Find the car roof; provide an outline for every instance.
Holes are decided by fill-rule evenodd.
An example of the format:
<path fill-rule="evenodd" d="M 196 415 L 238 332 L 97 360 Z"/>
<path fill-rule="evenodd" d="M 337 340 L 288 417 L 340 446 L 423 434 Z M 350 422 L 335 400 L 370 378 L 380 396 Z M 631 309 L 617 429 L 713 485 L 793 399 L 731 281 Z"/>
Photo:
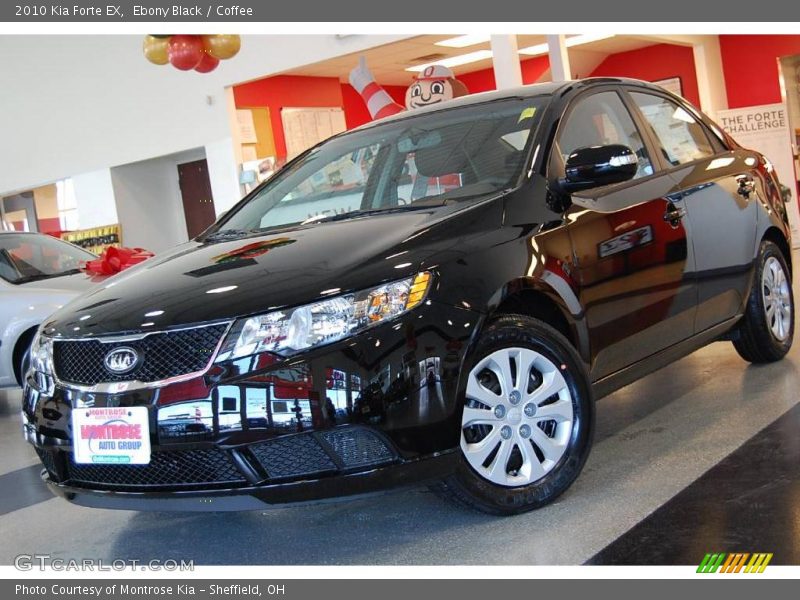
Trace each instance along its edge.
<path fill-rule="evenodd" d="M 508 99 L 541 96 L 562 96 L 571 91 L 603 85 L 622 85 L 642 87 L 654 90 L 664 91 L 662 88 L 650 82 L 631 78 L 615 77 L 591 77 L 581 79 L 558 82 L 549 82 L 532 84 L 499 90 L 475 93 L 450 100 L 445 103 L 403 112 L 365 124 L 351 131 L 359 131 L 378 125 L 406 119 L 417 115 L 426 114 L 484 103 Z"/>

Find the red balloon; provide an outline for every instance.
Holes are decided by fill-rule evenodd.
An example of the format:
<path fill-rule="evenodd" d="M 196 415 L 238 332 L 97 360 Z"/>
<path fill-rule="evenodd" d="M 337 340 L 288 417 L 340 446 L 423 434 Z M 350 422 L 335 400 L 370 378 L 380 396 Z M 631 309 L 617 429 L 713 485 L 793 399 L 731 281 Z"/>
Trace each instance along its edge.
<path fill-rule="evenodd" d="M 194 69 L 196 71 L 200 73 L 207 73 L 212 71 L 218 67 L 220 60 L 214 57 L 209 54 L 204 52 L 203 57 Z"/>
<path fill-rule="evenodd" d="M 168 51 L 169 61 L 176 69 L 187 71 L 193 69 L 198 66 L 205 54 L 201 36 L 187 35 L 173 35 L 169 42 Z"/>

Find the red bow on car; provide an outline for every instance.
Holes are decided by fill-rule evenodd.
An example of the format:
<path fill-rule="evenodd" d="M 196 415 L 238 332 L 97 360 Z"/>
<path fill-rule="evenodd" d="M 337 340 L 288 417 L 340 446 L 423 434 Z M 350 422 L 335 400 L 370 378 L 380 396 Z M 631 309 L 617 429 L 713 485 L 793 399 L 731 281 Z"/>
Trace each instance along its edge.
<path fill-rule="evenodd" d="M 83 267 L 87 272 L 103 275 L 112 275 L 141 262 L 153 256 L 153 253 L 142 248 L 113 247 L 109 247 L 96 259 L 85 263 Z"/>

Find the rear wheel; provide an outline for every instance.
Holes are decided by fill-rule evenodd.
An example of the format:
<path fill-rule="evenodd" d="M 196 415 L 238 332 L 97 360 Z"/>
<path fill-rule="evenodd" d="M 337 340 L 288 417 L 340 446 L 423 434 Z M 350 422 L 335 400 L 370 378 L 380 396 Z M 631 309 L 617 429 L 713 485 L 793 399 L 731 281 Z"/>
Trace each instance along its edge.
<path fill-rule="evenodd" d="M 764 240 L 761 244 L 753 286 L 748 301 L 745 314 L 739 325 L 739 335 L 732 343 L 742 358 L 753 363 L 763 363 L 777 361 L 784 357 L 791 347 L 794 333 L 794 313 L 792 285 L 786 260 L 778 246 L 769 240 Z"/>
<path fill-rule="evenodd" d="M 461 429 L 461 459 L 455 473 L 434 487 L 434 491 L 467 506 L 493 514 L 515 514 L 538 508 L 552 501 L 568 488 L 580 472 L 589 452 L 593 427 L 593 404 L 587 375 L 578 355 L 563 335 L 545 323 L 523 315 L 506 315 L 492 323 L 479 340 L 467 379 Z"/>

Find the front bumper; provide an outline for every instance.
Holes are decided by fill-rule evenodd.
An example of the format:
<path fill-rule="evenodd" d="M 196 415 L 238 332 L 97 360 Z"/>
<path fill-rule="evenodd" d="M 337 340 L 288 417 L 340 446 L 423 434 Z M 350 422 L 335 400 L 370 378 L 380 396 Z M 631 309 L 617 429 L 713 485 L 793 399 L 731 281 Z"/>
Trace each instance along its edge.
<path fill-rule="evenodd" d="M 350 499 L 437 480 L 452 472 L 455 466 L 458 455 L 454 450 L 431 457 L 344 475 L 272 484 L 216 489 L 204 489 L 177 491 L 118 491 L 94 489 L 71 483 L 59 483 L 53 480 L 49 469 L 43 469 L 41 477 L 53 494 L 77 505 L 96 508 L 145 511 L 182 511 L 205 512 L 261 510 L 289 505 L 313 504 Z"/>
<path fill-rule="evenodd" d="M 368 493 L 439 478 L 452 471 L 460 436 L 458 403 L 461 366 L 480 316 L 472 311 L 431 303 L 398 319 L 351 338 L 290 359 L 265 355 L 218 364 L 196 379 L 162 387 L 140 387 L 108 393 L 95 393 L 60 384 L 42 386 L 40 377 L 30 377 L 25 385 L 23 415 L 25 436 L 35 447 L 45 467 L 45 479 L 53 493 L 87 506 L 164 510 L 245 510 L 262 508 L 266 505 L 316 501 Z M 149 465 L 121 465 L 75 464 L 71 450 L 71 407 L 148 406 L 152 453 Z"/>

